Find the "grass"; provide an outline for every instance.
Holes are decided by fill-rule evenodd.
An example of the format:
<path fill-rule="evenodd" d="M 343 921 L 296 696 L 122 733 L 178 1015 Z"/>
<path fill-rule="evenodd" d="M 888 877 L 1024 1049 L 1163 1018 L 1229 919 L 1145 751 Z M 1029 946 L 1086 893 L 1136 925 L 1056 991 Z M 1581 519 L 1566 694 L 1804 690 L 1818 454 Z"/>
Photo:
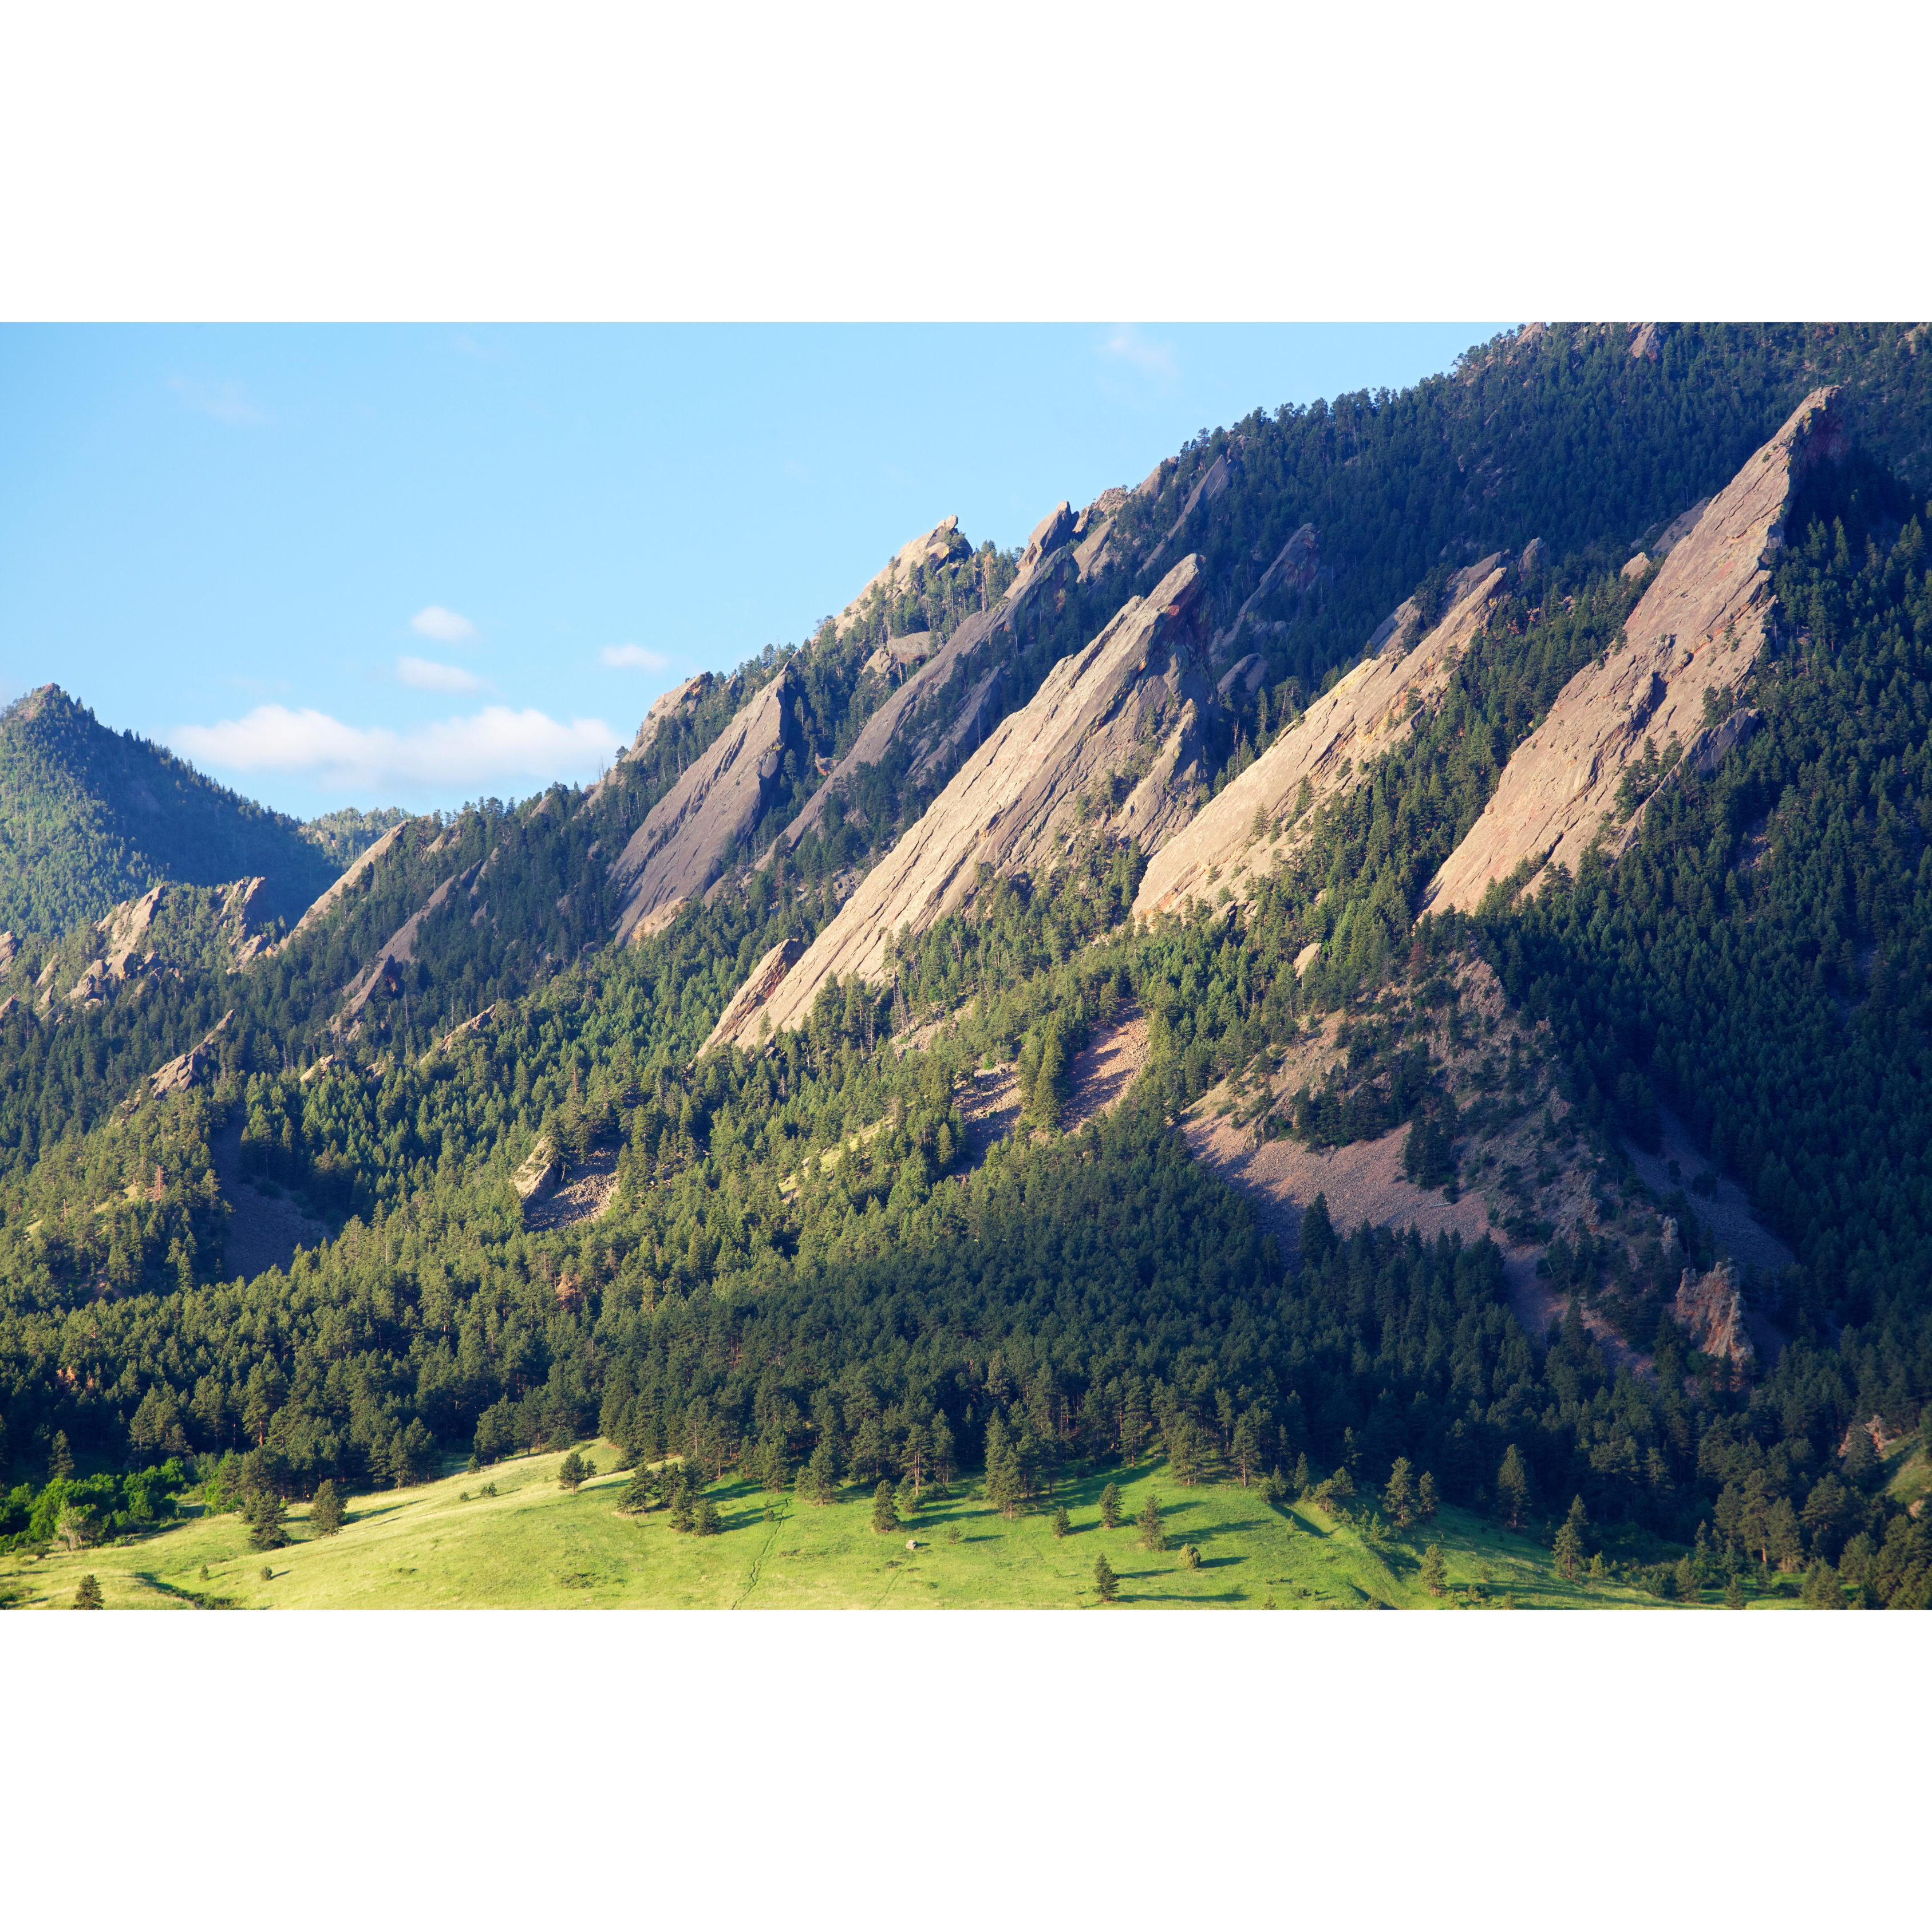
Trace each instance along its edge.
<path fill-rule="evenodd" d="M 704 1538 L 673 1531 L 667 1510 L 627 1517 L 616 1510 L 628 1475 L 604 1473 L 570 1496 L 556 1484 L 561 1452 L 510 1460 L 485 1472 L 352 1498 L 344 1529 L 335 1538 L 311 1538 L 304 1505 L 290 1510 L 293 1546 L 265 1555 L 253 1550 L 239 1516 L 200 1516 L 130 1545 L 0 1558 L 0 1598 L 23 1607 L 69 1608 L 82 1575 L 96 1576 L 109 1608 L 1100 1608 L 1092 1582 L 1095 1557 L 1104 1552 L 1120 1580 L 1118 1609 L 1472 1607 L 1472 1586 L 1522 1607 L 1662 1606 L 1634 1588 L 1565 1583 L 1541 1544 L 1457 1509 L 1378 1544 L 1306 1504 L 1278 1508 L 1239 1486 L 1175 1486 L 1160 1464 L 1084 1477 L 1060 1487 L 1073 1532 L 1054 1539 L 1048 1510 L 1007 1521 L 965 1492 L 934 1501 L 893 1536 L 872 1533 L 869 1493 L 818 1508 L 730 1480 L 713 1486 L 722 1533 Z M 1140 1549 L 1133 1520 L 1150 1487 L 1160 1495 L 1171 1548 L 1157 1554 Z M 1451 1592 L 1436 1600 L 1420 1584 L 1420 1556 L 1431 1540 L 1443 1548 Z M 1098 1499 L 1110 1474 L 1122 1490 L 1121 1526 L 1102 1528 Z M 618 1451 L 598 1442 L 587 1453 L 612 1472 Z M 1198 1548 L 1198 1569 L 1184 1565 L 1183 1544 Z"/>

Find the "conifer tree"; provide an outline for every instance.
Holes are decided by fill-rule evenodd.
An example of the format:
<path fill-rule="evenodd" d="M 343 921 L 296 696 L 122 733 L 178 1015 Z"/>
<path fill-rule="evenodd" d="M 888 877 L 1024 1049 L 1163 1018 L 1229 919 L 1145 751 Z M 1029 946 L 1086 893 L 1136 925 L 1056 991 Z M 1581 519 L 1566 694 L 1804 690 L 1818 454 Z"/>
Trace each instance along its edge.
<path fill-rule="evenodd" d="M 1724 1599 L 1726 1609 L 1741 1610 L 1746 1606 L 1741 1576 L 1734 1570 L 1727 1580 Z"/>
<path fill-rule="evenodd" d="M 1102 1604 L 1112 1604 L 1117 1598 L 1118 1588 L 1118 1579 L 1103 1552 L 1096 1558 L 1094 1570 L 1094 1586 Z"/>
<path fill-rule="evenodd" d="M 1700 1600 L 1700 1592 L 1694 1563 L 1688 1555 L 1678 1560 L 1675 1569 L 1675 1580 L 1678 1600 L 1685 1603 L 1696 1603 Z"/>
<path fill-rule="evenodd" d="M 1399 1528 L 1408 1528 L 1417 1510 L 1417 1496 L 1408 1461 L 1405 1456 L 1395 1459 L 1388 1482 L 1384 1486 L 1384 1505 Z"/>
<path fill-rule="evenodd" d="M 1432 1474 L 1425 1472 L 1420 1478 L 1418 1493 L 1417 1514 L 1423 1521 L 1431 1521 L 1438 1510 L 1440 1501 L 1438 1491 Z"/>
<path fill-rule="evenodd" d="M 49 1480 L 58 1480 L 70 1478 L 74 1473 L 75 1464 L 68 1436 L 64 1430 L 57 1430 L 52 1440 L 48 1460 Z"/>
<path fill-rule="evenodd" d="M 1516 1444 L 1509 1444 L 1497 1475 L 1497 1504 L 1508 1528 L 1520 1528 L 1531 1506 L 1531 1490 L 1527 1471 Z"/>
<path fill-rule="evenodd" d="M 1057 1508 L 1052 1526 L 1052 1534 L 1057 1540 L 1064 1538 L 1070 1533 L 1070 1522 L 1065 1506 L 1062 1504 Z"/>
<path fill-rule="evenodd" d="M 1432 1542 L 1425 1550 L 1420 1570 L 1420 1580 L 1432 1596 L 1439 1598 L 1445 1593 L 1447 1585 L 1446 1563 L 1439 1546 Z"/>
<path fill-rule="evenodd" d="M 311 1533 L 316 1537 L 332 1536 L 340 1532 L 344 1520 L 344 1502 L 333 1480 L 326 1478 L 318 1488 L 310 1507 L 309 1521 Z"/>
<path fill-rule="evenodd" d="M 1165 1551 L 1168 1546 L 1168 1538 L 1162 1526 L 1160 1508 L 1157 1496 L 1150 1490 L 1138 1519 L 1139 1546 L 1154 1553 Z"/>
<path fill-rule="evenodd" d="M 257 1550 L 268 1550 L 287 1546 L 286 1507 L 278 1492 L 272 1486 L 266 1486 L 256 1490 L 250 1500 L 248 1510 L 250 1543 Z"/>
<path fill-rule="evenodd" d="M 874 1534 L 886 1534 L 896 1530 L 900 1523 L 892 1489 L 889 1481 L 881 1479 L 877 1485 L 873 1498 L 871 1526 Z"/>
<path fill-rule="evenodd" d="M 586 1470 L 583 1459 L 574 1450 L 564 1458 L 559 1468 L 557 1479 L 560 1486 L 569 1493 L 575 1494 L 585 1479 Z"/>
<path fill-rule="evenodd" d="M 693 1533 L 700 1536 L 715 1535 L 720 1533 L 722 1526 L 716 1502 L 708 1493 L 698 1498 L 692 1526 Z"/>
<path fill-rule="evenodd" d="M 1311 1486 L 1312 1474 L 1306 1453 L 1298 1454 L 1291 1482 L 1298 1498 L 1306 1496 Z"/>
<path fill-rule="evenodd" d="M 100 1610 L 104 1607 L 104 1595 L 95 1576 L 91 1573 L 82 1576 L 77 1587 L 73 1607 L 78 1610 Z"/>
<path fill-rule="evenodd" d="M 1103 1488 L 1100 1501 L 1102 1526 L 1110 1529 L 1118 1527 L 1121 1498 L 1118 1485 L 1110 1480 Z"/>
<path fill-rule="evenodd" d="M 1580 1495 L 1574 1499 L 1564 1523 L 1559 1526 L 1555 1540 L 1553 1554 L 1558 1572 L 1568 1581 L 1574 1582 L 1585 1558 L 1585 1535 L 1588 1527 L 1586 1511 Z"/>

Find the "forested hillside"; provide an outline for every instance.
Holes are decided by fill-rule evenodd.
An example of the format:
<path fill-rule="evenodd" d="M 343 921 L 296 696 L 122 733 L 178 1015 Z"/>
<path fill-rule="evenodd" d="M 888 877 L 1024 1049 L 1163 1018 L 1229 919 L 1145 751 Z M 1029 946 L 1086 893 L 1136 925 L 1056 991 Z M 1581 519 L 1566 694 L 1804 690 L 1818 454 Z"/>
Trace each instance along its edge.
<path fill-rule="evenodd" d="M 226 1506 L 390 1484 L 602 1432 L 627 1456 L 824 1498 L 851 1484 L 977 1482 L 1002 1511 L 1048 1510 L 1070 1474 L 1161 1460 L 1168 1482 L 1262 1484 L 1364 1522 L 1409 1518 L 1414 1484 L 1654 1591 L 1922 1607 L 1932 1602 L 1932 1526 L 1912 1508 L 1932 1412 L 1932 1213 L 1924 1159 L 1932 897 L 1932 561 L 1925 556 L 1932 363 L 1904 329 L 1526 330 L 1411 391 L 1250 416 L 1004 553 L 941 526 L 806 642 L 670 693 L 600 784 L 391 824 L 291 931 L 243 958 L 196 901 L 144 976 L 115 978 L 72 916 L 0 968 L 0 1389 L 10 1474 L 0 1535 L 137 1534 L 191 1483 Z M 1427 894 L 1545 719 L 1624 646 L 1672 520 L 1719 494 L 1824 382 L 1845 430 L 1794 478 L 1765 550 L 1761 647 L 1735 655 L 1706 739 L 1647 743 L 1578 866 L 1526 861 L 1462 911 L 1430 912 Z M 1324 687 L 1411 650 L 1418 674 L 1275 818 L 1258 811 L 1233 873 L 1136 916 L 1149 859 L 1259 760 L 1298 747 Z M 1288 1215 L 1203 1165 L 1183 1130 L 1214 1098 L 1253 1144 L 1388 1148 L 1408 1190 L 1347 1222 L 1305 1190 Z M 913 830 L 985 802 L 989 766 L 1020 742 L 1069 785 L 1016 834 L 1017 782 L 928 878 Z M 912 906 L 824 970 L 796 963 L 868 903 L 863 879 L 892 850 Z M 1791 1264 L 1726 1272 L 1720 1180 Z M 278 1264 L 244 1277 L 228 1256 L 268 1202 L 296 1228 Z M 1420 1193 L 1478 1204 L 1455 1232 L 1424 1240 L 1397 1210 Z M 1645 1163 L 1681 1127 L 1709 1168 L 1648 1184 Z M 1135 1078 L 1100 1096 L 1096 1058 L 1133 1040 Z M 721 1014 L 747 987 L 750 1021 L 706 1050 Z M 810 998 L 758 1011 L 792 970 Z"/>

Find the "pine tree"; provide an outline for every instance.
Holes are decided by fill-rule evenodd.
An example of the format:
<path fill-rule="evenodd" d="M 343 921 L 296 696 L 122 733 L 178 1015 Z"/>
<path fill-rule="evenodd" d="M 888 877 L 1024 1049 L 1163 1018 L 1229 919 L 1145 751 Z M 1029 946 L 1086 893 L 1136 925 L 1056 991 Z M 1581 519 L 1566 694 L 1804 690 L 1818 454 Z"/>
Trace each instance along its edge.
<path fill-rule="evenodd" d="M 871 1526 L 874 1534 L 886 1534 L 896 1530 L 900 1523 L 891 1484 L 882 1478 L 877 1485 L 873 1499 Z"/>
<path fill-rule="evenodd" d="M 344 1502 L 332 1479 L 326 1479 L 318 1488 L 310 1507 L 309 1521 L 312 1534 L 319 1537 L 331 1536 L 340 1532 L 344 1520 Z"/>
<path fill-rule="evenodd" d="M 829 1439 L 821 1439 L 814 1450 L 809 1462 L 801 1472 L 800 1484 L 814 1505 L 824 1506 L 833 1502 L 836 1493 L 838 1466 L 837 1450 Z"/>
<path fill-rule="evenodd" d="M 722 1526 L 718 1512 L 714 1499 L 708 1494 L 700 1495 L 697 1502 L 692 1526 L 693 1533 L 700 1536 L 715 1535 L 720 1533 Z"/>
<path fill-rule="evenodd" d="M 73 1607 L 78 1610 L 100 1610 L 104 1607 L 104 1595 L 95 1576 L 91 1572 L 82 1577 L 77 1587 Z"/>
<path fill-rule="evenodd" d="M 1728 1610 L 1742 1610 L 1746 1606 L 1741 1576 L 1734 1570 L 1727 1580 L 1724 1598 L 1724 1604 Z"/>
<path fill-rule="evenodd" d="M 1298 1498 L 1305 1496 L 1311 1486 L 1312 1476 L 1306 1454 L 1298 1454 L 1292 1480 L 1292 1486 Z"/>
<path fill-rule="evenodd" d="M 1399 1528 L 1406 1529 L 1409 1526 L 1417 1508 L 1417 1497 L 1408 1459 L 1400 1456 L 1394 1460 L 1388 1483 L 1384 1486 L 1383 1504 Z"/>
<path fill-rule="evenodd" d="M 1150 1491 L 1138 1519 L 1138 1540 L 1141 1548 L 1155 1553 L 1166 1550 L 1168 1540 L 1163 1527 L 1157 1495 Z"/>
<path fill-rule="evenodd" d="M 1118 1527 L 1121 1498 L 1118 1485 L 1110 1480 L 1104 1487 L 1100 1500 L 1102 1526 L 1110 1529 Z"/>
<path fill-rule="evenodd" d="M 256 1491 L 249 1503 L 248 1514 L 250 1544 L 258 1550 L 267 1550 L 286 1546 L 290 1540 L 286 1528 L 286 1509 L 282 1497 L 273 1487 L 266 1486 Z"/>
<path fill-rule="evenodd" d="M 1118 1579 L 1103 1553 L 1096 1558 L 1094 1570 L 1094 1588 L 1103 1604 L 1112 1604 L 1116 1600 L 1118 1589 Z"/>
<path fill-rule="evenodd" d="M 1425 1550 L 1420 1570 L 1420 1580 L 1432 1596 L 1438 1598 L 1444 1594 L 1447 1587 L 1447 1571 L 1445 1559 L 1438 1545 L 1432 1542 Z"/>
<path fill-rule="evenodd" d="M 70 1479 L 74 1473 L 75 1464 L 68 1436 L 64 1430 L 57 1430 L 52 1438 L 48 1459 L 48 1475 L 50 1481 Z"/>
<path fill-rule="evenodd" d="M 1201 1566 L 1201 1556 L 1197 1546 L 1191 1544 L 1183 1545 L 1180 1552 L 1180 1559 L 1184 1568 L 1191 1570 L 1198 1570 Z"/>
<path fill-rule="evenodd" d="M 1425 1472 L 1420 1478 L 1418 1489 L 1417 1512 L 1423 1521 L 1432 1521 L 1439 1507 L 1439 1494 L 1432 1474 Z"/>
<path fill-rule="evenodd" d="M 1056 1539 L 1064 1539 L 1070 1532 L 1071 1526 L 1066 1510 L 1064 1504 L 1057 1508 L 1052 1526 L 1052 1534 Z"/>
<path fill-rule="evenodd" d="M 559 1468 L 557 1479 L 560 1486 L 569 1493 L 575 1494 L 585 1479 L 586 1470 L 583 1459 L 574 1450 L 565 1457 Z"/>
<path fill-rule="evenodd" d="M 1555 1540 L 1553 1554 L 1558 1573 L 1568 1581 L 1574 1582 L 1585 1557 L 1585 1538 L 1588 1526 L 1587 1516 L 1582 1498 L 1576 1496 L 1564 1523 L 1559 1527 Z"/>
<path fill-rule="evenodd" d="M 1527 1471 L 1516 1445 L 1509 1444 L 1497 1477 L 1498 1506 L 1508 1528 L 1520 1528 L 1531 1506 L 1531 1490 Z"/>
<path fill-rule="evenodd" d="M 1699 1602 L 1701 1594 L 1692 1558 L 1688 1555 L 1678 1560 L 1675 1570 L 1676 1593 L 1679 1601 L 1688 1604 Z"/>

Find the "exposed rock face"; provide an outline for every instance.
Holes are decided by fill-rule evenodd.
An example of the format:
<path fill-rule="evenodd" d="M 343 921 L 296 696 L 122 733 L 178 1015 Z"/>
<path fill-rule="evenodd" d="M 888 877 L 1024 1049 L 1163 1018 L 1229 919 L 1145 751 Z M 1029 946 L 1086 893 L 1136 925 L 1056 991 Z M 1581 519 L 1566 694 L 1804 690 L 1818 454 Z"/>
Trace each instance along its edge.
<path fill-rule="evenodd" d="M 1695 1349 L 1711 1358 L 1726 1360 L 1736 1368 L 1748 1370 L 1756 1363 L 1756 1350 L 1748 1331 L 1735 1265 L 1727 1256 L 1707 1274 L 1700 1276 L 1694 1268 L 1684 1269 L 1675 1299 L 1672 1313 Z"/>
<path fill-rule="evenodd" d="M 1224 451 L 1196 481 L 1174 524 L 1150 554 L 1143 568 L 1150 572 L 1169 544 L 1174 542 L 1196 508 L 1204 502 L 1211 503 L 1226 491 L 1232 478 L 1228 454 Z"/>
<path fill-rule="evenodd" d="M 16 955 L 16 944 L 15 936 L 10 932 L 0 932 L 0 975 L 10 970 Z"/>
<path fill-rule="evenodd" d="M 915 568 L 970 555 L 970 546 L 958 530 L 957 516 L 948 517 L 925 534 L 909 541 L 844 608 L 836 621 L 836 634 L 842 638 L 859 620 L 875 586 L 890 596 L 898 594 L 910 584 Z"/>
<path fill-rule="evenodd" d="M 776 785 L 790 731 L 791 678 L 788 669 L 765 684 L 646 816 L 611 867 L 613 881 L 625 896 L 616 928 L 620 939 L 639 938 L 667 924 L 683 904 L 712 886 L 755 827 Z"/>
<path fill-rule="evenodd" d="M 526 1204 L 541 1201 L 554 1191 L 561 1177 L 561 1161 L 548 1136 L 540 1136 L 531 1152 L 512 1178 L 512 1184 L 521 1199 Z"/>
<path fill-rule="evenodd" d="M 806 954 L 806 943 L 795 937 L 787 939 L 768 951 L 754 968 L 749 976 L 728 1005 L 700 1054 L 748 1028 L 755 1033 L 757 1013 L 766 1005 L 784 977 Z"/>
<path fill-rule="evenodd" d="M 412 820 L 404 820 L 382 835 L 323 892 L 310 904 L 282 943 L 284 950 L 306 931 L 322 922 L 347 892 L 358 887 L 365 873 L 372 874 L 404 835 Z"/>
<path fill-rule="evenodd" d="M 1289 538 L 1238 613 L 1232 623 L 1214 639 L 1213 651 L 1218 657 L 1232 649 L 1250 620 L 1252 611 L 1264 598 L 1279 592 L 1307 590 L 1322 574 L 1318 534 L 1314 526 L 1304 524 Z"/>
<path fill-rule="evenodd" d="M 1149 597 L 1131 598 L 1097 638 L 1058 664 L 1028 705 L 1004 720 L 928 808 L 860 885 L 836 918 L 755 1013 L 748 1014 L 729 1036 L 741 1046 L 752 1045 L 760 1014 L 769 1016 L 772 1031 L 799 1024 L 829 975 L 878 976 L 902 926 L 918 934 L 970 897 L 981 864 L 1004 874 L 1051 866 L 1076 828 L 1141 838 L 1144 847 L 1158 845 L 1189 812 L 1199 715 L 1213 695 L 1198 666 L 1204 653 L 1189 622 L 1201 585 L 1200 560 L 1191 555 L 1174 566 Z"/>
<path fill-rule="evenodd" d="M 1492 880 L 1506 878 L 1520 862 L 1547 858 L 1575 872 L 1582 853 L 1610 819 L 1622 771 L 1649 737 L 1661 752 L 1672 738 L 1685 745 L 1702 729 L 1705 692 L 1712 689 L 1728 712 L 1730 693 L 1756 663 L 1771 622 L 1769 575 L 1796 482 L 1813 462 L 1842 455 L 1846 440 L 1832 388 L 1815 391 L 1715 498 L 1671 551 L 1628 620 L 1625 645 L 1571 679 L 1543 724 L 1514 754 L 1486 810 L 1433 880 L 1424 903 L 1434 910 L 1474 908 Z"/>
<path fill-rule="evenodd" d="M 412 962 L 414 944 L 422 921 L 443 904 L 454 886 L 468 884 L 476 868 L 446 880 L 436 887 L 426 902 L 400 926 L 346 989 L 344 1007 L 332 1024 L 338 1030 L 354 1020 L 379 988 L 386 986 L 392 997 L 403 990 L 402 968 Z"/>
<path fill-rule="evenodd" d="M 895 669 L 920 664 L 932 655 L 935 641 L 931 632 L 926 630 L 891 638 L 877 649 L 866 661 L 865 669 L 876 674 L 885 674 Z"/>
<path fill-rule="evenodd" d="M 619 754 L 616 764 L 636 760 L 647 754 L 659 736 L 673 723 L 688 719 L 718 680 L 708 670 L 686 680 L 659 697 L 650 706 L 631 745 Z M 586 808 L 598 797 L 610 774 L 591 785 L 583 802 Z"/>
<path fill-rule="evenodd" d="M 172 1091 L 185 1091 L 194 1086 L 218 1061 L 220 1036 L 226 1031 L 234 1015 L 232 1008 L 200 1042 L 188 1052 L 167 1063 L 152 1077 L 151 1091 L 156 1096 Z"/>
<path fill-rule="evenodd" d="M 1133 910 L 1141 916 L 1178 910 L 1190 898 L 1209 899 L 1225 884 L 1235 898 L 1251 899 L 1278 856 L 1283 821 L 1294 812 L 1305 782 L 1310 807 L 1331 791 L 1364 781 L 1372 764 L 1407 736 L 1421 709 L 1438 698 L 1455 664 L 1482 624 L 1509 574 L 1500 554 L 1457 574 L 1448 588 L 1448 609 L 1436 628 L 1418 642 L 1411 643 L 1416 614 L 1412 603 L 1406 604 L 1378 628 L 1370 644 L 1376 651 L 1310 706 L 1306 714 L 1154 855 L 1143 878 Z M 1259 840 L 1253 832 L 1258 811 L 1268 828 Z"/>
<path fill-rule="evenodd" d="M 1074 560 L 1078 576 L 1082 582 L 1093 576 L 1110 561 L 1108 544 L 1118 509 L 1128 500 L 1130 493 L 1123 488 L 1113 488 L 1102 491 L 1082 513 L 1073 525 Z"/>

